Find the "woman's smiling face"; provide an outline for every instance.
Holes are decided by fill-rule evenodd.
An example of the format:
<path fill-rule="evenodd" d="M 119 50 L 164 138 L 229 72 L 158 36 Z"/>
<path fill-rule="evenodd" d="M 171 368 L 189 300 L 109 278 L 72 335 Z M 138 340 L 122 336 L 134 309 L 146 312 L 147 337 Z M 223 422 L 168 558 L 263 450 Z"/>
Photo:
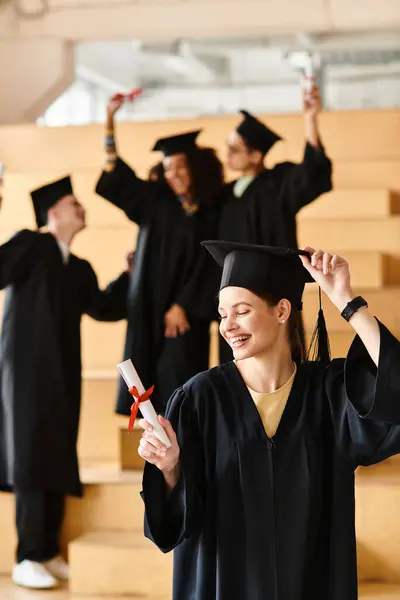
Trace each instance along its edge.
<path fill-rule="evenodd" d="M 290 314 L 290 303 L 284 299 L 275 306 L 269 306 L 267 302 L 249 290 L 238 287 L 225 287 L 219 293 L 220 333 L 231 347 L 235 358 L 239 360 L 267 353 L 274 347 L 282 333 L 282 324 L 287 321 Z"/>

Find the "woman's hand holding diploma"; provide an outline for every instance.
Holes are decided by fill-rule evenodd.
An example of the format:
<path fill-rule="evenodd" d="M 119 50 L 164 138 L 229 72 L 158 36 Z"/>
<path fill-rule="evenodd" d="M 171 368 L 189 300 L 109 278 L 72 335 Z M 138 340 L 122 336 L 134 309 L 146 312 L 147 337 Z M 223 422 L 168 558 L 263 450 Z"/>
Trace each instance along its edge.
<path fill-rule="evenodd" d="M 139 426 L 144 430 L 139 444 L 138 453 L 143 459 L 152 464 L 162 471 L 169 491 L 172 491 L 178 481 L 180 473 L 180 450 L 175 433 L 170 422 L 161 416 L 158 416 L 158 421 L 163 428 L 171 443 L 170 449 L 168 448 L 154 435 L 152 425 L 144 419 L 139 420 Z"/>

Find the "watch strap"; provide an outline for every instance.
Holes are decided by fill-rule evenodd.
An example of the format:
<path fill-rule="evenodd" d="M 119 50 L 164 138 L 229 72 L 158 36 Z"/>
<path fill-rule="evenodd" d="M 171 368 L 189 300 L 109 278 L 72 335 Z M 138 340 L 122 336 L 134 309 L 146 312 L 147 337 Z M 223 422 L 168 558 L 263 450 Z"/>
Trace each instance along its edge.
<path fill-rule="evenodd" d="M 350 319 L 360 308 L 367 307 L 368 307 L 368 305 L 364 298 L 360 296 L 358 296 L 347 304 L 347 305 L 342 312 L 341 315 L 348 323 Z"/>

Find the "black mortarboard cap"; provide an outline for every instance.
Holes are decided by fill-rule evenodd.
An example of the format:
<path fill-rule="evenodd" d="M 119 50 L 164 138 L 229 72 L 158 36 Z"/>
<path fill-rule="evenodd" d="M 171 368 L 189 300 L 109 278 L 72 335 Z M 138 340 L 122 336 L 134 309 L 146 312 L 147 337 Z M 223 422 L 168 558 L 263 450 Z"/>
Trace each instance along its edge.
<path fill-rule="evenodd" d="M 47 214 L 49 209 L 64 196 L 73 194 L 72 182 L 70 176 L 67 176 L 58 180 L 54 181 L 32 191 L 31 196 L 34 208 L 36 220 L 38 228 L 43 227 L 47 222 Z"/>
<path fill-rule="evenodd" d="M 215 260 L 222 268 L 222 274 L 220 290 L 229 286 L 242 287 L 260 294 L 265 293 L 271 294 L 278 299 L 288 299 L 298 310 L 302 310 L 302 297 L 305 285 L 315 281 L 304 267 L 299 257 L 301 255 L 310 257 L 307 252 L 299 250 L 222 241 L 206 241 L 201 244 L 206 247 Z M 320 298 L 320 307 L 317 324 L 308 355 L 310 355 L 312 346 L 314 346 L 314 359 L 325 364 L 330 360 L 329 342 Z"/>
<path fill-rule="evenodd" d="M 260 151 L 266 154 L 276 142 L 283 139 L 255 117 L 245 110 L 239 111 L 243 115 L 243 119 L 236 129 L 237 133 L 239 133 L 249 147 Z"/>
<path fill-rule="evenodd" d="M 170 156 L 176 154 L 186 154 L 192 151 L 196 146 L 196 139 L 202 129 L 167 137 L 157 140 L 152 150 L 155 151 L 160 151 L 166 156 Z"/>
<path fill-rule="evenodd" d="M 208 250 L 216 261 L 223 269 L 220 290 L 228 286 L 242 287 L 258 293 L 270 293 L 279 299 L 286 298 L 301 311 L 302 305 L 302 296 L 305 283 L 313 281 L 310 275 L 303 266 L 298 254 L 308 254 L 300 250 L 287 249 L 278 247 L 264 246 L 222 241 L 207 241 L 202 243 Z"/>

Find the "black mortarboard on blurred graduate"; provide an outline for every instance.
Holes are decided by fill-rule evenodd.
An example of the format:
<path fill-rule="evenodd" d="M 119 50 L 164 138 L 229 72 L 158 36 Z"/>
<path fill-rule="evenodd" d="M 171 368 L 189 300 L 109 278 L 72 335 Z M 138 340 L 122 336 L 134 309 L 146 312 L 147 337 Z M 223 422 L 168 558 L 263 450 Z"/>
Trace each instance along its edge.
<path fill-rule="evenodd" d="M 72 182 L 69 175 L 58 180 L 49 183 L 32 191 L 31 196 L 33 203 L 37 225 L 40 228 L 47 224 L 47 216 L 48 210 L 62 198 L 67 195 L 73 194 Z"/>
<path fill-rule="evenodd" d="M 240 110 L 240 112 L 243 116 L 243 119 L 236 129 L 237 133 L 239 133 L 249 147 L 260 151 L 266 154 L 276 142 L 282 140 L 280 136 L 267 127 L 267 126 L 245 110 Z"/>
<path fill-rule="evenodd" d="M 176 135 L 158 139 L 155 144 L 152 150 L 155 151 L 159 151 L 163 153 L 165 157 L 177 154 L 188 154 L 196 148 L 196 141 L 197 137 L 202 130 L 199 130 L 188 132 Z"/>
<path fill-rule="evenodd" d="M 304 267 L 299 256 L 310 256 L 306 251 L 276 247 L 255 245 L 221 241 L 206 241 L 202 242 L 217 263 L 223 268 L 220 289 L 230 286 L 241 287 L 251 290 L 257 293 L 268 293 L 279 299 L 286 298 L 300 311 L 302 310 L 302 297 L 305 285 L 315 281 Z M 317 324 L 309 347 L 314 349 L 313 359 L 326 364 L 330 361 L 329 341 L 321 301 L 321 293 L 319 289 L 320 299 L 320 304 Z"/>

